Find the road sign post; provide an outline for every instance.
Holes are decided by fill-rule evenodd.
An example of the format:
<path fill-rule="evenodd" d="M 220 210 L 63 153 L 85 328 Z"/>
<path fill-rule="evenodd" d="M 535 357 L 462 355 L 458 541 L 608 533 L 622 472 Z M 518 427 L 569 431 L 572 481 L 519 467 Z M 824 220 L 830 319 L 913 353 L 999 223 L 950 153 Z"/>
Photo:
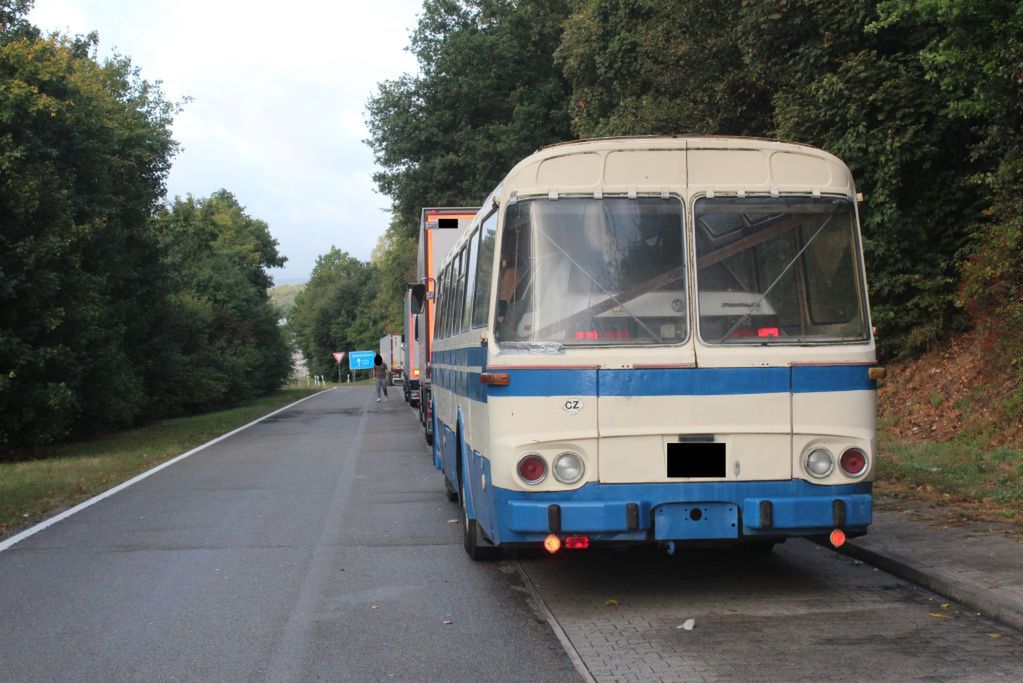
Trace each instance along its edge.
<path fill-rule="evenodd" d="M 332 355 L 335 360 L 337 364 L 338 376 L 338 383 L 341 384 L 341 373 L 340 364 L 346 352 L 333 352 Z"/>

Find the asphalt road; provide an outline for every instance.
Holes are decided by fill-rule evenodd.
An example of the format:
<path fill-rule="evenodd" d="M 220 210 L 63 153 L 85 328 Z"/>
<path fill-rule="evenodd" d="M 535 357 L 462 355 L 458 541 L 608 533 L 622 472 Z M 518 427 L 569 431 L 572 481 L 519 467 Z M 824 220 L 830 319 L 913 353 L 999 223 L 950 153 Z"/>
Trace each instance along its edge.
<path fill-rule="evenodd" d="M 548 625 L 531 607 L 518 576 L 508 563 L 475 564 L 463 553 L 456 508 L 444 498 L 441 476 L 433 468 L 415 418 L 398 397 L 378 405 L 370 388 L 349 388 L 322 394 L 185 459 L 0 553 L 0 681 L 201 680 L 264 680 L 569 681 L 578 675 Z"/>
<path fill-rule="evenodd" d="M 860 562 L 804 541 L 789 541 L 765 557 L 730 551 L 681 551 L 673 559 L 658 551 L 565 551 L 554 557 L 527 551 L 495 563 L 472 563 L 463 552 L 457 506 L 448 502 L 413 413 L 397 398 L 377 405 L 370 388 L 349 388 L 319 395 L 170 466 L 0 553 L 0 682 L 80 680 L 209 681 L 573 681 L 1018 681 L 1023 679 L 1023 635 Z"/>

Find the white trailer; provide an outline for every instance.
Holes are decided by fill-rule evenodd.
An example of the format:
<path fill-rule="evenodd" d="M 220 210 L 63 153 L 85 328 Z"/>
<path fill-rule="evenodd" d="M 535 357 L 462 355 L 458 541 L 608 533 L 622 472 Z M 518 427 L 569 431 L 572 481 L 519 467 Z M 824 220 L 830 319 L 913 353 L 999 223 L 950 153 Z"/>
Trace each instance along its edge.
<path fill-rule="evenodd" d="M 396 333 L 390 333 L 380 339 L 379 348 L 379 352 L 385 363 L 389 369 L 389 384 L 393 385 L 403 383 L 404 376 L 403 372 L 404 362 L 401 339 L 403 335 Z"/>

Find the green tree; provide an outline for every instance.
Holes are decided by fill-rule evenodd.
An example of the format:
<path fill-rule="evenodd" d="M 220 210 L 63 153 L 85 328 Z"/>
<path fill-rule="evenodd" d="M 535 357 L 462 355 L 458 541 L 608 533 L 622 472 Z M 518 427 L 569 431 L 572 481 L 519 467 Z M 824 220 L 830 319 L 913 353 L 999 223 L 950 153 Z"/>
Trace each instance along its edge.
<path fill-rule="evenodd" d="M 161 362 L 153 368 L 149 378 L 156 413 L 196 412 L 226 405 L 277 390 L 288 378 L 291 364 L 291 350 L 278 323 L 278 312 L 270 303 L 268 289 L 272 282 L 268 269 L 284 266 L 286 259 L 281 256 L 265 222 L 250 217 L 232 194 L 223 189 L 206 199 L 180 198 L 158 212 L 153 220 L 163 245 L 163 267 L 169 299 L 170 318 L 160 328 Z"/>
<path fill-rule="evenodd" d="M 95 60 L 96 36 L 42 39 L 22 16 L 31 3 L 6 1 L 0 7 L 0 451 L 52 441 L 71 433 L 96 431 L 130 423 L 145 411 L 144 367 L 149 349 L 136 341 L 147 338 L 155 316 L 149 272 L 158 266 L 159 252 L 147 221 L 164 190 L 163 185 L 175 147 L 169 130 L 175 106 L 165 101 L 159 89 L 143 80 L 127 58 L 116 57 L 101 64 Z"/>
<path fill-rule="evenodd" d="M 701 0 L 679 3 L 668 0 L 574 0 L 556 56 L 572 86 L 573 131 L 581 137 L 660 134 L 708 134 L 765 135 L 770 129 L 769 90 L 753 77 L 739 46 L 741 0 Z"/>
<path fill-rule="evenodd" d="M 920 53 L 920 62 L 929 81 L 939 86 L 946 100 L 948 117 L 971 126 L 973 134 L 969 155 L 977 165 L 977 171 L 970 179 L 976 192 L 984 199 L 984 211 L 974 217 L 963 265 L 959 303 L 970 311 L 977 322 L 989 328 L 998 343 L 991 362 L 1005 368 L 1014 367 L 1023 375 L 1023 241 L 1023 4 L 1007 0 L 891 0 L 880 3 L 875 31 L 898 30 L 927 21 L 941 28 Z"/>
<path fill-rule="evenodd" d="M 289 327 L 311 373 L 329 377 L 337 371 L 332 352 L 375 348 L 382 333 L 381 327 L 375 327 L 369 322 L 377 316 L 371 305 L 375 296 L 374 267 L 333 246 L 330 251 L 318 258 L 306 287 L 296 298 L 289 322 Z"/>
<path fill-rule="evenodd" d="M 392 198 L 396 217 L 394 237 L 416 235 L 420 208 L 431 205 L 478 205 L 518 160 L 545 144 L 570 139 L 567 85 L 551 57 L 560 40 L 561 24 L 568 12 L 565 0 L 426 0 L 409 47 L 419 61 L 421 74 L 383 82 L 368 105 L 369 143 L 382 170 L 374 176 L 382 193 Z"/>
<path fill-rule="evenodd" d="M 881 332 L 882 350 L 891 356 L 916 353 L 961 327 L 964 321 L 955 306 L 958 255 L 969 237 L 967 227 L 980 208 L 970 178 L 977 170 L 977 162 L 961 151 L 976 138 L 970 123 L 948 116 L 947 96 L 926 75 L 919 54 L 941 34 L 941 27 L 926 19 L 882 29 L 871 23 L 877 18 L 877 2 L 869 0 L 841 3 L 820 3 L 807 0 L 782 0 L 747 5 L 743 15 L 745 48 L 762 81 L 779 84 L 773 96 L 775 135 L 823 147 L 847 161 L 866 200 L 860 207 L 874 319 Z"/>

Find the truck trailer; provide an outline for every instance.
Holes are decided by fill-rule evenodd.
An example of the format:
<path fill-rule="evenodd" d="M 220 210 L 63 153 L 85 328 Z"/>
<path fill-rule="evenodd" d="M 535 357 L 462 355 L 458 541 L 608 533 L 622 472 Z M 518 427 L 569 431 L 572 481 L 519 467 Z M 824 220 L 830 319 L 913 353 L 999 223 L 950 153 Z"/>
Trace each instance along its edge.
<path fill-rule="evenodd" d="M 401 339 L 403 335 L 396 333 L 390 333 L 380 339 L 379 352 L 389 369 L 388 376 L 388 382 L 391 386 L 403 383 L 403 374 L 404 362 Z"/>
<path fill-rule="evenodd" d="M 427 443 L 432 443 L 432 417 L 430 399 L 431 380 L 430 367 L 434 326 L 434 298 L 436 290 L 436 279 L 440 263 L 474 219 L 480 207 L 428 207 L 422 209 L 417 260 L 417 281 L 406 286 L 404 306 L 404 353 L 406 381 L 404 387 L 406 401 L 418 410 Z"/>

